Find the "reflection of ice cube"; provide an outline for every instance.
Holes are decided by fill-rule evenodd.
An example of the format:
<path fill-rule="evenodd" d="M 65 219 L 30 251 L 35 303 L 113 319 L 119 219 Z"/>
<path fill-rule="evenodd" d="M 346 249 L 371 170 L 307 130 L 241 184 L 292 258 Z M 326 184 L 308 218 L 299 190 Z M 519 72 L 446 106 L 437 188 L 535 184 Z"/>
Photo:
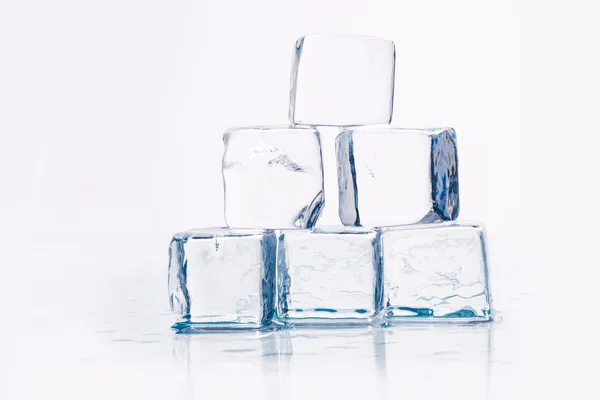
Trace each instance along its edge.
<path fill-rule="evenodd" d="M 247 331 L 224 332 L 204 332 L 199 335 L 177 335 L 177 339 L 184 339 L 174 355 L 180 363 L 186 366 L 186 385 L 180 385 L 185 387 L 187 396 L 177 398 L 196 399 L 238 399 L 243 398 L 280 399 L 288 388 L 281 385 L 279 375 L 285 369 L 286 359 L 291 358 L 292 349 L 288 338 L 273 331 Z M 178 386 L 182 383 L 177 381 Z"/>
<path fill-rule="evenodd" d="M 176 327 L 181 331 L 216 328 L 255 328 L 270 323 L 274 305 L 274 291 L 276 240 L 273 232 L 258 230 L 238 230 L 222 228 L 208 228 L 200 230 L 194 230 L 175 235 L 171 243 L 169 273 L 169 294 L 172 308 L 178 318 Z"/>
<path fill-rule="evenodd" d="M 279 398 L 306 399 L 378 399 L 383 397 L 379 396 L 380 391 L 377 379 L 381 366 L 379 362 L 382 346 L 375 345 L 381 331 L 370 327 L 356 327 L 348 329 L 319 329 L 304 327 L 300 329 L 282 330 L 276 333 L 281 336 L 285 335 L 286 343 L 294 353 L 286 357 L 282 353 L 276 369 L 274 364 L 271 369 L 274 373 L 270 377 L 276 377 L 282 392 Z M 276 382 L 273 378 L 271 386 L 276 387 Z"/>
<path fill-rule="evenodd" d="M 360 327 L 351 329 L 317 329 L 307 328 L 261 332 L 247 331 L 224 334 L 178 335 L 177 339 L 184 339 L 175 355 L 187 368 L 187 393 L 190 398 L 254 398 L 269 399 L 292 398 L 304 399 L 319 398 L 368 399 L 372 398 L 393 399 L 399 398 L 422 399 L 485 399 L 488 387 L 492 325 L 418 325 L 410 324 L 385 328 Z M 236 384 L 230 384 L 233 375 Z"/>
<path fill-rule="evenodd" d="M 236 228 L 301 228 L 312 227 L 319 216 L 323 203 L 323 177 L 320 146 L 318 132 L 311 128 L 275 127 L 271 128 L 243 128 L 230 130 L 224 136 L 225 149 L 222 167 L 225 190 L 225 218 L 228 226 Z"/>
<path fill-rule="evenodd" d="M 316 34 L 303 37 L 297 40 L 292 69 L 292 84 L 290 98 L 290 121 L 295 124 L 340 126 L 389 123 L 392 116 L 394 84 L 395 54 L 394 43 L 384 38 L 346 35 L 330 35 Z"/>
<path fill-rule="evenodd" d="M 282 231 L 279 237 L 277 262 L 278 266 L 277 288 L 278 292 L 277 319 L 284 324 L 320 324 L 337 323 L 360 324 L 369 323 L 381 308 L 381 271 L 379 255 L 378 233 L 372 229 L 360 228 L 330 228 L 326 229 Z"/>
<path fill-rule="evenodd" d="M 459 212 L 458 165 L 455 132 L 452 128 L 419 130 L 394 128 L 387 126 L 353 128 L 343 131 L 336 140 L 336 147 L 338 166 L 340 217 L 344 225 L 381 226 L 401 225 L 415 223 L 427 219 L 455 220 Z"/>
<path fill-rule="evenodd" d="M 437 325 L 433 326 L 421 325 L 406 325 L 389 328 L 384 331 L 386 365 L 384 379 L 380 380 L 386 398 L 433 399 L 468 399 L 479 400 L 487 398 L 489 381 L 492 325 Z"/>
<path fill-rule="evenodd" d="M 444 223 L 383 228 L 381 233 L 382 259 L 384 275 L 384 287 L 385 318 L 392 322 L 410 318 L 418 320 L 469 321 L 486 321 L 491 319 L 491 306 L 483 226 L 460 223 Z"/>

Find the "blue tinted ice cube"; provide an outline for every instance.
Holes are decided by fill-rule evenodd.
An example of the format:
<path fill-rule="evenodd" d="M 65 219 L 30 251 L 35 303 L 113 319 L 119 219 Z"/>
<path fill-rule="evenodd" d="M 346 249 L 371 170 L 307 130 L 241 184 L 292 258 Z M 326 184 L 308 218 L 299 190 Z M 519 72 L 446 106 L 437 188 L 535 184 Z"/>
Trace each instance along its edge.
<path fill-rule="evenodd" d="M 396 322 L 408 319 L 466 322 L 491 320 L 491 302 L 485 246 L 484 229 L 480 224 L 453 223 L 443 223 L 381 228 L 381 244 L 384 281 L 384 314 L 387 321 Z"/>
<path fill-rule="evenodd" d="M 308 228 L 314 225 L 320 214 L 323 203 L 323 176 L 320 145 L 318 132 L 311 128 L 288 127 L 254 128 L 231 129 L 224 134 L 225 149 L 222 167 L 225 190 L 225 217 L 227 226 L 237 228 Z"/>
<path fill-rule="evenodd" d="M 258 328 L 270 323 L 274 311 L 276 238 L 272 231 L 254 230 L 241 230 L 222 228 L 206 228 L 176 234 L 172 240 L 169 251 L 169 295 L 171 307 L 176 316 L 177 321 L 174 327 L 181 332 L 197 329 L 215 329 Z"/>
<path fill-rule="evenodd" d="M 283 324 L 369 324 L 381 309 L 382 301 L 381 267 L 379 248 L 379 234 L 375 230 L 363 228 L 329 228 L 310 230 L 282 231 L 279 236 L 277 262 L 277 302 L 276 319 Z"/>
<path fill-rule="evenodd" d="M 430 129 L 404 129 L 385 126 L 356 127 L 344 131 L 336 138 L 336 149 L 338 165 L 339 200 L 339 212 L 343 225 L 372 226 L 388 226 L 409 224 L 424 221 L 456 219 L 459 213 L 458 164 L 455 132 L 452 128 Z"/>

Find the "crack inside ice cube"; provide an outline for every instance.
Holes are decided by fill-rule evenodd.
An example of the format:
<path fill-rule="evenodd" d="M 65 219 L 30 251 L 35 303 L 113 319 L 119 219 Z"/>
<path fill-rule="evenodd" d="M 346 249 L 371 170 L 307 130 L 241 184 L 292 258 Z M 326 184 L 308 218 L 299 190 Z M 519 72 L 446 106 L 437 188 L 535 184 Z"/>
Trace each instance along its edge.
<path fill-rule="evenodd" d="M 272 167 L 275 166 L 280 166 L 293 172 L 307 172 L 303 167 L 296 162 L 291 159 L 287 154 L 281 154 L 276 157 L 268 162 L 268 165 Z"/>
<path fill-rule="evenodd" d="M 273 153 L 281 151 L 275 147 L 262 143 L 261 145 L 257 146 L 250 151 L 250 156 L 251 158 L 257 156 Z"/>
<path fill-rule="evenodd" d="M 236 167 L 238 167 L 242 165 L 240 162 L 234 161 L 230 161 L 224 160 L 222 166 L 223 169 L 230 169 Z"/>

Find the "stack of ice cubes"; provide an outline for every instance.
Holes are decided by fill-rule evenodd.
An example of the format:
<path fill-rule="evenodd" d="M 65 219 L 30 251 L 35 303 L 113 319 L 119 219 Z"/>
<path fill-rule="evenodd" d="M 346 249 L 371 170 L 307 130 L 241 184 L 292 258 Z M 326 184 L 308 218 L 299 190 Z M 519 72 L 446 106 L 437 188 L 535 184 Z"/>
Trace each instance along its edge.
<path fill-rule="evenodd" d="M 481 224 L 455 222 L 460 210 L 456 132 L 451 128 L 407 129 L 390 126 L 393 110 L 395 43 L 384 38 L 338 35 L 307 35 L 296 42 L 292 70 L 289 117 L 291 125 L 236 128 L 224 133 L 223 172 L 226 227 L 197 229 L 175 234 L 170 246 L 169 281 L 170 302 L 177 319 L 174 328 L 180 332 L 298 326 L 386 325 L 407 322 L 479 322 L 491 320 L 491 301 L 488 279 L 484 230 Z"/>

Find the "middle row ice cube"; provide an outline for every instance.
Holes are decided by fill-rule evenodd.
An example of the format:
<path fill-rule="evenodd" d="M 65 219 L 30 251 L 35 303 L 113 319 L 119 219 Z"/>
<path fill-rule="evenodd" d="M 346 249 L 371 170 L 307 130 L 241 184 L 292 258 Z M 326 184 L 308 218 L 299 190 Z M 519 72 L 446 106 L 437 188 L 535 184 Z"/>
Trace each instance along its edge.
<path fill-rule="evenodd" d="M 459 214 L 458 163 L 455 131 L 450 128 L 428 129 L 406 129 L 387 126 L 364 126 L 341 130 L 336 139 L 336 166 L 324 167 L 337 169 L 340 222 L 345 225 L 372 227 L 411 224 L 423 221 L 442 220 L 455 220 Z M 324 205 L 322 152 L 319 132 L 311 127 L 234 128 L 224 134 L 225 151 L 222 164 L 225 192 L 225 219 L 228 226 L 234 228 L 260 228 L 267 229 L 312 228 L 316 224 Z"/>
<path fill-rule="evenodd" d="M 313 227 L 320 214 L 323 204 L 323 174 L 321 152 L 318 132 L 310 128 L 283 127 L 279 128 L 266 128 L 255 127 L 228 130 L 224 135 L 225 150 L 222 165 L 224 183 L 225 213 L 226 224 L 230 227 L 243 228 L 298 228 Z"/>

